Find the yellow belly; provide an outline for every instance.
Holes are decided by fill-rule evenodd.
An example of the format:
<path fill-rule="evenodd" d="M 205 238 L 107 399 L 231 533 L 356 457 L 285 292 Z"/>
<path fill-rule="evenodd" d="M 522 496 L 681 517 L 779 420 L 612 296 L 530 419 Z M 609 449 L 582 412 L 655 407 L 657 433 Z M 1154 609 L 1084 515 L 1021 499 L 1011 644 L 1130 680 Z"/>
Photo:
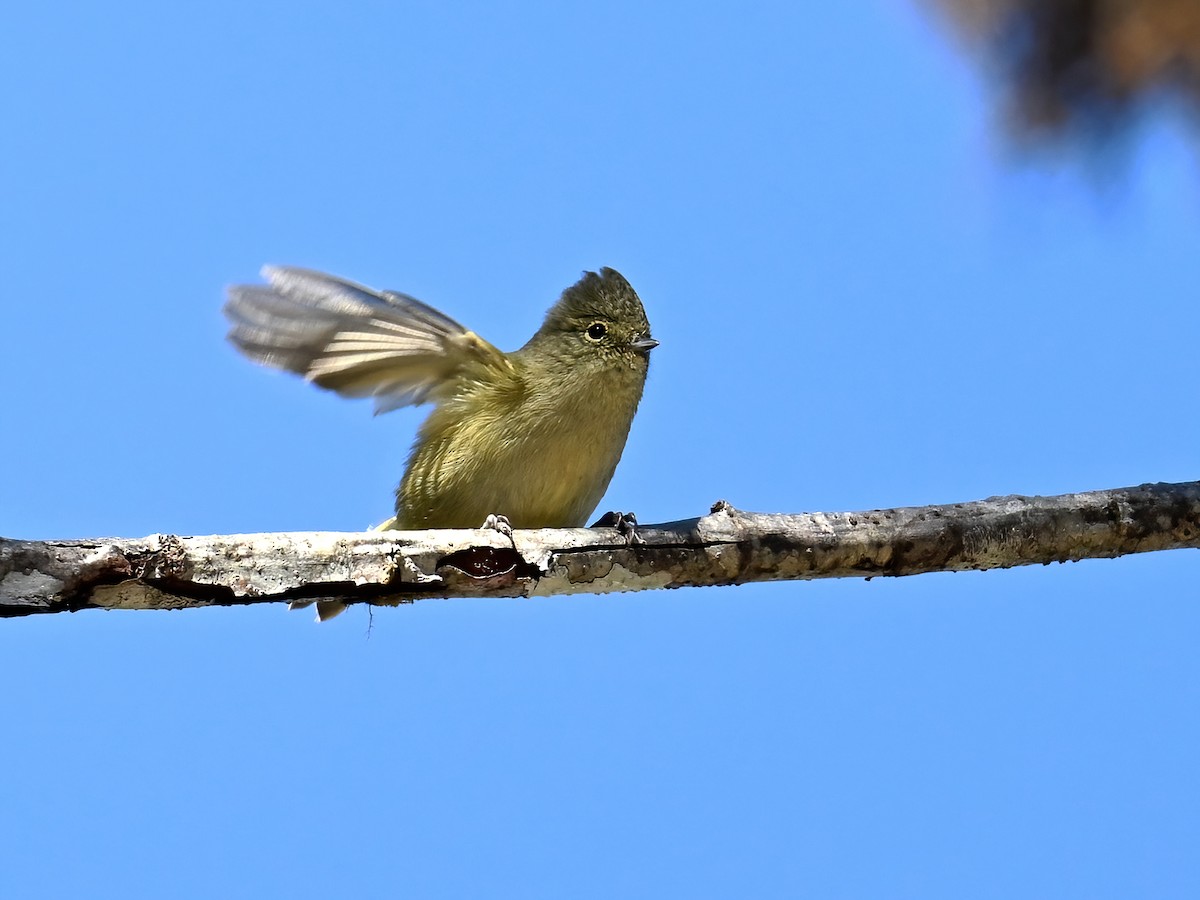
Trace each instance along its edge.
<path fill-rule="evenodd" d="M 623 449 L 637 400 L 622 408 L 612 403 L 566 398 L 531 408 L 528 403 L 510 407 L 474 398 L 437 408 L 423 425 L 407 471 L 397 491 L 397 526 L 403 528 L 450 527 L 479 527 L 489 514 L 503 515 L 517 528 L 583 526 L 608 487 Z"/>

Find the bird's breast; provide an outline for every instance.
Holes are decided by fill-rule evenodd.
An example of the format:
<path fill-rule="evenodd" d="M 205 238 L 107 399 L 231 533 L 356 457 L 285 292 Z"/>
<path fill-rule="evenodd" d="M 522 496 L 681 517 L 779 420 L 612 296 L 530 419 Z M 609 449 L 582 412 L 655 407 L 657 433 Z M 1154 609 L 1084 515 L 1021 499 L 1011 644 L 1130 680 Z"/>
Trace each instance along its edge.
<path fill-rule="evenodd" d="M 506 515 L 515 528 L 583 526 L 606 490 L 622 452 L 641 393 L 641 383 L 628 384 L 629 379 L 562 378 L 527 372 L 518 390 L 514 385 L 479 384 L 436 408 L 422 428 L 398 496 L 397 514 L 408 527 L 477 527 L 490 514 Z"/>

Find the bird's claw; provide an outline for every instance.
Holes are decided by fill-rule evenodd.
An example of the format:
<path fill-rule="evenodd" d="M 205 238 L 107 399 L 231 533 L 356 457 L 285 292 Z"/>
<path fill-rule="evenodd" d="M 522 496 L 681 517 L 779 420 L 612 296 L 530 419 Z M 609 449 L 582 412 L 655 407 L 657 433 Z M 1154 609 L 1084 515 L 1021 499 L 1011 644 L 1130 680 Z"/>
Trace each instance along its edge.
<path fill-rule="evenodd" d="M 627 546 L 631 546 L 645 544 L 645 540 L 640 536 L 637 530 L 638 524 L 636 515 L 632 512 L 626 513 L 615 511 L 609 511 L 600 517 L 591 527 L 609 527 L 614 528 L 624 537 Z"/>
<path fill-rule="evenodd" d="M 506 516 L 494 514 L 489 514 L 480 528 L 494 530 L 513 541 L 513 529 L 509 521 Z"/>

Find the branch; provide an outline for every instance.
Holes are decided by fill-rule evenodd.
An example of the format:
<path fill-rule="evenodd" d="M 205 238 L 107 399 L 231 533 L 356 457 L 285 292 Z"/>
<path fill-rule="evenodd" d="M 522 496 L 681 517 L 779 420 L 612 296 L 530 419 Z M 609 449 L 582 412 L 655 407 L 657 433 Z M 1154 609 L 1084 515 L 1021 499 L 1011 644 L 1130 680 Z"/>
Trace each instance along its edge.
<path fill-rule="evenodd" d="M 968 503 L 851 513 L 753 514 L 719 501 L 708 516 L 638 529 L 643 542 L 628 546 L 613 528 L 517 530 L 511 541 L 494 531 L 476 530 L 345 533 L 314 532 L 194 537 L 158 535 L 140 539 L 21 541 L 0 538 L 0 617 L 88 609 L 164 609 L 322 599 L 392 605 L 427 598 L 553 595 L 818 578 L 896 576 L 1116 557 L 1132 553 L 1200 546 L 1200 482 L 1154 485 L 1047 497 L 1006 496 Z"/>

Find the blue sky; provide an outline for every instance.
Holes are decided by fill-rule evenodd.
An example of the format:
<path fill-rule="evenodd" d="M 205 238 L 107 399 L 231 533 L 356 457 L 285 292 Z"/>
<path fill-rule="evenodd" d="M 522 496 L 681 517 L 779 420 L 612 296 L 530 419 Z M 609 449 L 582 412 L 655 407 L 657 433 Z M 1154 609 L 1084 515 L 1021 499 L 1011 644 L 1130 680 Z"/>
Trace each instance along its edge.
<path fill-rule="evenodd" d="M 421 409 L 384 416 L 244 362 L 223 342 L 222 290 L 271 262 L 319 268 L 424 298 L 507 350 L 520 345 L 579 271 L 613 265 L 637 287 L 661 343 L 623 461 L 602 506 L 636 510 L 644 523 L 701 515 L 717 498 L 757 511 L 847 510 L 1196 479 L 1199 162 L 1182 125 L 1150 117 L 1115 167 L 1011 155 L 994 135 L 988 85 L 919 5 L 618 4 L 545 10 L 542 4 L 135 4 L 99 6 L 22 5 L 5 13 L 0 199 L 7 296 L 0 534 L 30 538 L 362 528 L 385 518 Z M 0 724 L 0 891 L 4 896 L 241 897 L 1195 897 L 1200 793 L 1193 752 L 1200 735 L 1200 557 L 1178 552 L 1000 572 L 530 600 L 429 602 L 368 617 L 358 609 L 321 628 L 280 606 L 159 613 L 81 613 L 0 622 L 7 687 Z"/>

